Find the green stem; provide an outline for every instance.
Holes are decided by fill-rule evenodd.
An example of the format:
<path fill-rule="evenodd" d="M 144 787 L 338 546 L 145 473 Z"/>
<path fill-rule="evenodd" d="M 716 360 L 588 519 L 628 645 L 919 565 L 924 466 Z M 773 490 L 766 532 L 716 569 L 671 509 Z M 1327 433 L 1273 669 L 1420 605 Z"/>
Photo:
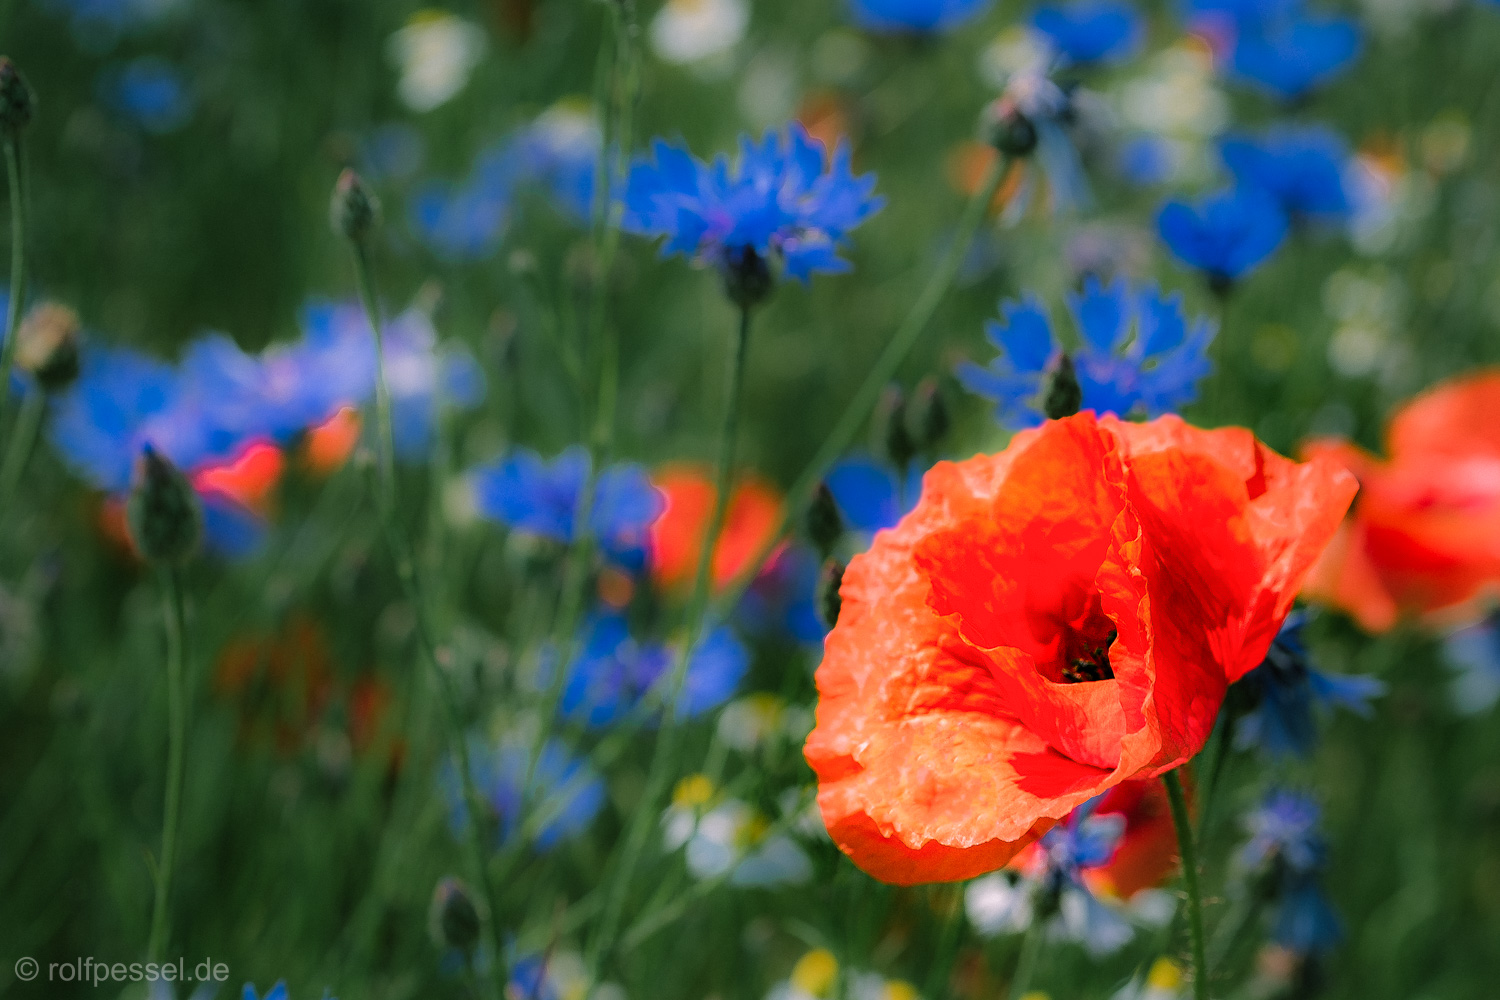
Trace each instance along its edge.
<path fill-rule="evenodd" d="M 484 837 L 484 808 L 473 779 L 470 755 L 459 708 L 459 698 L 440 662 L 432 629 L 431 612 L 417 566 L 409 544 L 397 522 L 393 436 L 390 401 L 384 365 L 382 325 L 367 246 L 357 240 L 353 242 L 357 285 L 373 332 L 377 381 L 376 409 L 378 453 L 377 468 L 377 502 L 381 522 L 403 592 L 416 613 L 418 644 L 425 664 L 439 691 L 449 740 L 457 759 L 459 779 L 469 816 L 469 841 L 478 880 L 489 910 L 488 923 L 495 955 L 496 979 L 503 984 L 507 976 L 504 936 L 500 930 L 498 896 L 489 871 L 488 852 Z M 496 991 L 495 980 L 486 982 L 492 996 Z"/>
<path fill-rule="evenodd" d="M 0 515 L 4 514 L 18 489 L 25 468 L 32 451 L 46 406 L 46 395 L 38 386 L 33 386 L 24 399 L 18 422 L 8 440 L 3 461 L 0 465 Z"/>
<path fill-rule="evenodd" d="M 170 887 L 176 853 L 184 770 L 184 756 L 186 732 L 185 657 L 185 621 L 183 593 L 179 570 L 173 566 L 165 571 L 164 609 L 167 643 L 166 673 L 168 712 L 168 753 L 161 851 L 156 870 L 154 903 L 147 949 L 147 960 L 153 962 L 159 959 L 167 937 Z"/>
<path fill-rule="evenodd" d="M 944 996 L 949 992 L 946 987 L 950 978 L 954 958 L 960 942 L 963 922 L 963 901 L 961 895 L 956 899 L 948 899 L 951 909 L 942 919 L 939 939 L 933 953 L 933 958 L 923 996 L 936 998 Z"/>
<path fill-rule="evenodd" d="M 1015 971 L 1012 977 L 1008 993 L 1009 1000 L 1020 1000 L 1029 992 L 1038 962 L 1045 933 L 1045 919 L 1034 918 L 1024 933 Z"/>
<path fill-rule="evenodd" d="M 1009 161 L 1002 155 L 992 164 L 982 183 L 966 205 L 953 242 L 939 260 L 924 289 L 827 436 L 811 460 L 788 491 L 778 526 L 720 596 L 717 604 L 721 610 L 734 607 L 744 591 L 799 518 L 833 464 L 845 453 L 878 401 L 883 388 L 889 383 L 916 345 L 956 277 L 963 260 L 1006 175 Z"/>
<path fill-rule="evenodd" d="M 1178 841 L 1183 873 L 1183 881 L 1187 899 L 1189 932 L 1194 970 L 1193 987 L 1195 1000 L 1207 1000 L 1209 991 L 1197 854 L 1192 825 L 1182 784 L 1175 771 L 1170 771 L 1162 777 L 1167 791 Z"/>
<path fill-rule="evenodd" d="M 591 982 L 613 948 L 630 883 L 645 848 L 650 832 L 656 827 L 656 806 L 670 778 L 680 726 L 677 704 L 691 657 L 701 637 L 708 609 L 714 553 L 726 522 L 733 482 L 734 461 L 752 313 L 748 305 L 742 307 L 737 336 L 728 364 L 725 412 L 719 438 L 714 507 L 699 552 L 694 583 L 688 607 L 684 642 L 677 651 L 663 694 L 664 718 L 655 746 L 642 798 L 631 816 L 621 854 L 612 873 L 600 927 L 589 951 L 589 969 Z"/>
<path fill-rule="evenodd" d="M 21 142 L 19 134 L 14 134 L 5 145 L 5 157 L 11 212 L 11 272 L 7 324 L 3 346 L 0 350 L 0 415 L 2 415 L 9 398 L 11 376 L 23 312 L 25 272 L 25 206 L 21 167 Z"/>
<path fill-rule="evenodd" d="M 544 721 L 555 718 L 566 685 L 567 669 L 574 657 L 575 631 L 583 612 L 596 541 L 591 526 L 599 479 L 613 447 L 619 376 L 619 328 L 606 321 L 609 280 L 618 247 L 623 206 L 615 196 L 613 181 L 627 162 L 633 127 L 633 110 L 640 83 L 637 54 L 634 0 L 608 5 L 613 15 L 616 53 L 610 76 L 610 98 L 606 103 L 601 162 L 607 166 L 596 173 L 594 230 L 595 275 L 591 296 L 588 330 L 589 342 L 600 345 L 599 378 L 592 427 L 586 439 L 591 465 L 574 513 L 573 545 L 569 550 L 563 576 L 561 603 L 553 631 L 553 648 L 561 651 L 544 695 L 540 716 Z M 550 731 L 548 724 L 537 727 L 523 782 L 521 812 L 523 816 L 535 806 L 534 773 Z M 612 162 L 609 156 L 611 141 L 617 148 L 618 160 Z"/>
<path fill-rule="evenodd" d="M 1224 761 L 1226 745 L 1229 739 L 1229 730 L 1233 727 L 1227 706 L 1221 712 L 1214 728 L 1202 752 L 1196 760 L 1195 775 L 1198 807 L 1197 836 L 1201 841 L 1205 833 L 1210 808 Z"/>

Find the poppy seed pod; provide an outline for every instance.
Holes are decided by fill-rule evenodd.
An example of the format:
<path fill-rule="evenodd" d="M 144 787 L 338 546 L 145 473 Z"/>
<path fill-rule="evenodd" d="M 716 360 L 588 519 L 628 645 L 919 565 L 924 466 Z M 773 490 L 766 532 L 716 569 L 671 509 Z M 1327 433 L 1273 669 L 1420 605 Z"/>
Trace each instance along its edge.
<path fill-rule="evenodd" d="M 28 125 L 33 116 L 36 104 L 35 95 L 10 57 L 0 57 L 0 131 L 10 134 L 17 133 Z"/>
<path fill-rule="evenodd" d="M 21 325 L 16 348 L 16 364 L 34 377 L 43 390 L 50 394 L 62 391 L 78 377 L 80 365 L 79 348 L 80 320 L 71 308 L 55 303 L 42 303 L 32 310 Z"/>
<path fill-rule="evenodd" d="M 1042 402 L 1043 413 L 1049 419 L 1059 419 L 1074 415 L 1082 408 L 1083 399 L 1082 390 L 1076 375 L 1076 370 L 1070 355 L 1066 352 L 1062 352 L 1051 367 L 1044 384 Z"/>
<path fill-rule="evenodd" d="M 380 218 L 380 203 L 359 175 L 351 169 L 345 169 L 340 175 L 334 189 L 330 207 L 330 221 L 335 232 L 355 243 L 363 243 L 378 225 Z"/>
<path fill-rule="evenodd" d="M 131 537 L 139 553 L 147 562 L 168 565 L 181 565 L 195 553 L 202 535 L 203 515 L 197 493 L 184 475 L 167 459 L 147 444 L 137 465 L 135 484 L 127 502 L 127 521 Z"/>
<path fill-rule="evenodd" d="M 481 917 L 472 893 L 464 882 L 454 877 L 444 877 L 435 887 L 429 911 L 429 931 L 434 941 L 440 946 L 454 949 L 467 954 L 478 944 L 482 923 Z"/>

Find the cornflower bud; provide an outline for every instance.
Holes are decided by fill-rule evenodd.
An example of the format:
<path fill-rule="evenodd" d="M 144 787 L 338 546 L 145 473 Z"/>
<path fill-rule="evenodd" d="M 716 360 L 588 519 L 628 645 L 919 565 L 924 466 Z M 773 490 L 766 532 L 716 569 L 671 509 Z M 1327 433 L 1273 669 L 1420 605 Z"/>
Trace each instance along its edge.
<path fill-rule="evenodd" d="M 1083 400 L 1081 387 L 1077 379 L 1075 367 L 1069 354 L 1063 351 L 1050 367 L 1043 389 L 1042 408 L 1044 415 L 1049 419 L 1060 419 L 1077 413 L 1081 409 Z"/>
<path fill-rule="evenodd" d="M 28 125 L 34 114 L 36 103 L 35 95 L 14 63 L 9 57 L 0 56 L 0 131 L 12 135 L 18 133 Z"/>
<path fill-rule="evenodd" d="M 882 442 L 887 457 L 903 475 L 917 449 L 907 428 L 905 398 L 904 393 L 898 385 L 892 384 L 886 388 L 878 411 L 882 422 Z"/>
<path fill-rule="evenodd" d="M 807 534 L 821 556 L 828 559 L 844 533 L 844 526 L 834 498 L 826 483 L 821 483 L 818 488 L 812 502 L 807 511 L 805 522 Z"/>
<path fill-rule="evenodd" d="M 31 374 L 43 391 L 52 394 L 62 391 L 76 379 L 80 368 L 79 345 L 80 320 L 72 308 L 47 301 L 33 308 L 21 325 L 16 348 L 15 361 L 19 368 Z"/>
<path fill-rule="evenodd" d="M 908 404 L 908 423 L 910 432 L 917 450 L 924 453 L 931 452 L 945 437 L 952 424 L 940 382 L 936 378 L 928 376 L 919 383 L 912 398 Z"/>
<path fill-rule="evenodd" d="M 346 168 L 340 175 L 336 183 L 330 206 L 330 221 L 335 232 L 357 244 L 365 241 L 380 221 L 380 203 L 355 171 Z"/>
<path fill-rule="evenodd" d="M 840 590 L 846 567 L 843 563 L 833 558 L 828 558 L 822 566 L 817 587 L 817 606 L 826 625 L 831 629 L 837 624 L 841 608 L 841 597 Z"/>
<path fill-rule="evenodd" d="M 193 555 L 197 548 L 202 534 L 202 511 L 196 492 L 185 476 L 169 461 L 147 444 L 137 465 L 135 484 L 127 502 L 127 521 L 131 537 L 142 557 L 149 563 L 180 565 Z"/>
<path fill-rule="evenodd" d="M 1015 101 L 1003 95 L 986 106 L 982 121 L 982 132 L 986 142 L 1005 155 L 1018 158 L 1030 155 L 1036 148 L 1039 138 L 1036 126 L 1018 107 Z"/>
<path fill-rule="evenodd" d="M 466 954 L 470 953 L 478 943 L 482 923 L 479 911 L 471 892 L 465 883 L 455 877 L 445 877 L 436 884 L 429 911 L 429 931 L 434 941 L 441 947 L 453 948 Z"/>

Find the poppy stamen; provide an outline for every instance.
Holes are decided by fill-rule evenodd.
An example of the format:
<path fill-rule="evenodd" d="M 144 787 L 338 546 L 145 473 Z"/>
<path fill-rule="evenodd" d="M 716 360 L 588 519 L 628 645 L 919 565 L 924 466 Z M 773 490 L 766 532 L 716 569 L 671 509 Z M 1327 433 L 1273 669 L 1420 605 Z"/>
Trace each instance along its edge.
<path fill-rule="evenodd" d="M 1065 683 L 1079 683 L 1115 679 L 1108 653 L 1110 648 L 1117 637 L 1117 630 L 1112 628 L 1103 645 L 1095 648 L 1085 657 L 1077 657 L 1069 659 L 1062 669 L 1062 676 Z"/>

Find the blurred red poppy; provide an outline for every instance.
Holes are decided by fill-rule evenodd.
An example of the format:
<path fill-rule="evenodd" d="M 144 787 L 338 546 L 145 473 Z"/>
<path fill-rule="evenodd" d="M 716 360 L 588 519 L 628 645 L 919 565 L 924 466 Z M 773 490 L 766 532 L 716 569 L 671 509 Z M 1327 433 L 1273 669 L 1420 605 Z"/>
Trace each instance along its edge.
<path fill-rule="evenodd" d="M 1308 570 L 1333 534 L 1357 488 L 1351 474 L 1328 458 L 1297 464 L 1268 450 L 1244 429 L 1197 430 L 1170 416 L 1141 425 L 1085 412 L 1017 435 L 1003 454 L 938 465 L 926 475 L 918 507 L 849 564 L 841 589 L 842 610 L 817 674 L 820 703 L 805 753 L 820 781 L 819 802 L 826 825 L 840 847 L 876 878 L 903 884 L 964 879 L 1001 866 L 1079 804 L 1128 779 L 1156 777 L 1194 756 L 1211 729 L 1228 685 L 1261 663 Z"/>
<path fill-rule="evenodd" d="M 651 527 L 651 571 L 658 584 L 668 589 L 691 584 L 715 499 L 715 488 L 707 471 L 697 466 L 673 465 L 660 470 L 652 479 L 667 501 L 664 512 Z M 712 582 L 716 588 L 729 583 L 774 533 L 780 520 L 781 496 L 773 486 L 753 477 L 741 478 L 730 501 L 726 522 L 713 557 Z"/>
<path fill-rule="evenodd" d="M 1093 812 L 1097 816 L 1116 814 L 1124 817 L 1125 825 L 1114 855 L 1106 865 L 1084 871 L 1083 876 L 1093 890 L 1127 900 L 1138 892 L 1160 885 L 1178 869 L 1178 845 L 1167 794 L 1161 782 L 1154 780 L 1131 780 L 1120 783 L 1107 791 Z M 1184 785 L 1191 796 L 1191 785 L 1184 770 Z"/>
<path fill-rule="evenodd" d="M 1303 453 L 1342 461 L 1360 479 L 1360 493 L 1351 515 L 1309 578 L 1306 595 L 1345 609 L 1370 631 L 1384 631 L 1404 613 L 1457 621 L 1475 614 L 1478 600 L 1492 595 L 1500 581 L 1500 423 L 1500 371 L 1489 371 L 1442 384 L 1407 403 L 1387 425 L 1386 462 L 1342 440 L 1314 440 Z"/>

